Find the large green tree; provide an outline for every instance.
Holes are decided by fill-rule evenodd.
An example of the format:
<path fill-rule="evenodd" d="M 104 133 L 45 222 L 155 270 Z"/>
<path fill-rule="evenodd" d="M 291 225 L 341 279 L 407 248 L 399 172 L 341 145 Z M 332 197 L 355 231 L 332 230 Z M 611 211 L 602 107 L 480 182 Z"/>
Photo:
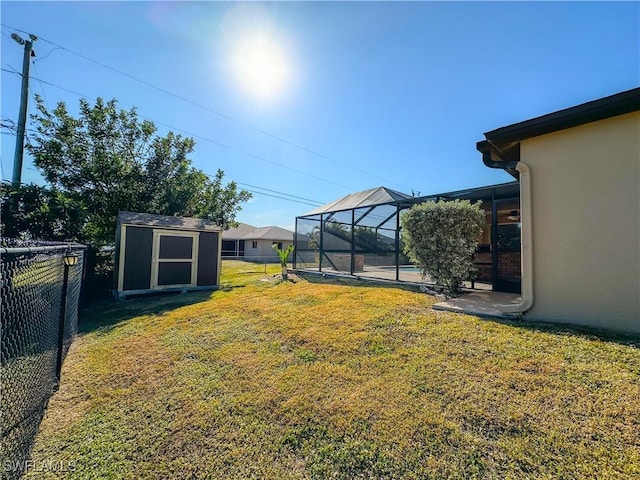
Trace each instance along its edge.
<path fill-rule="evenodd" d="M 43 239 L 53 241 L 78 241 L 87 219 L 86 211 L 81 203 L 72 199 L 55 189 L 49 189 L 35 184 L 25 185 L 16 188 L 9 182 L 3 181 L 0 185 L 0 210 L 2 214 L 2 220 L 0 234 L 4 239 Z"/>
<path fill-rule="evenodd" d="M 139 119 L 135 108 L 128 110 L 118 109 L 116 99 L 105 102 L 99 97 L 93 105 L 84 99 L 80 100 L 78 117 L 70 115 L 65 104 L 61 102 L 52 110 L 48 110 L 42 100 L 36 96 L 37 113 L 31 116 L 37 132 L 27 147 L 37 167 L 55 192 L 69 201 L 81 205 L 86 216 L 85 221 L 69 226 L 79 231 L 68 232 L 70 237 L 97 247 L 113 243 L 118 211 L 136 211 L 166 215 L 194 216 L 213 220 L 225 229 L 235 225 L 235 217 L 242 204 L 252 196 L 249 192 L 239 189 L 234 181 L 223 185 L 224 174 L 220 169 L 211 177 L 192 166 L 189 156 L 194 150 L 195 141 L 170 132 L 164 136 L 157 135 L 157 129 L 151 121 Z"/>

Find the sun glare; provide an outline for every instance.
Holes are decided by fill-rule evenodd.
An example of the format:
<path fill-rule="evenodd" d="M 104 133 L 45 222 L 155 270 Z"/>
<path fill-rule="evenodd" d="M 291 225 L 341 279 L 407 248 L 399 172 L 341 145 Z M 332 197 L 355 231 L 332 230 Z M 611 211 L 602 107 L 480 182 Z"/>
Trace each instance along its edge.
<path fill-rule="evenodd" d="M 242 87 L 253 95 L 262 99 L 269 99 L 275 97 L 284 90 L 290 81 L 291 71 L 288 58 L 282 47 L 269 38 L 263 37 L 255 37 L 246 39 L 238 44 L 232 54 L 232 63 L 235 76 Z"/>

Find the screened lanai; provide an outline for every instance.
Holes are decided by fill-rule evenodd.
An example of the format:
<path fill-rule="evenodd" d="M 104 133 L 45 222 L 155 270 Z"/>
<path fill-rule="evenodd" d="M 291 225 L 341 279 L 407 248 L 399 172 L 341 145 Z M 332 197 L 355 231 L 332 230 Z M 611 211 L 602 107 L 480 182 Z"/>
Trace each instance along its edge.
<path fill-rule="evenodd" d="M 485 212 L 487 221 L 474 256 L 477 274 L 464 285 L 469 288 L 486 289 L 509 292 L 520 292 L 520 236 L 519 185 L 517 181 L 497 185 L 419 197 L 415 197 L 383 187 L 350 194 L 338 200 L 317 208 L 296 218 L 294 269 L 304 271 L 320 272 L 402 282 L 431 283 L 431 279 L 422 277 L 419 268 L 412 264 L 404 253 L 400 215 L 414 204 L 430 201 L 467 199 L 474 203 L 480 201 Z"/>

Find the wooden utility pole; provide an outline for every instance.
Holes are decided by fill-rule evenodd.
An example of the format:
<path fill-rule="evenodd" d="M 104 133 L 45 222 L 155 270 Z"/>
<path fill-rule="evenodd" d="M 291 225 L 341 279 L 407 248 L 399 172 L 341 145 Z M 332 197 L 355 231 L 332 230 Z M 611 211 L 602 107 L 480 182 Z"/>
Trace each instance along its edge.
<path fill-rule="evenodd" d="M 34 35 L 29 34 L 30 40 L 25 40 L 15 33 L 11 36 L 16 42 L 24 46 L 22 74 L 21 97 L 19 113 L 16 143 L 12 179 L 12 183 L 15 188 L 19 187 L 21 183 L 21 178 L 23 159 L 24 142 L 26 123 L 28 95 L 29 80 L 30 58 L 36 54 L 32 51 L 33 42 L 38 38 Z"/>

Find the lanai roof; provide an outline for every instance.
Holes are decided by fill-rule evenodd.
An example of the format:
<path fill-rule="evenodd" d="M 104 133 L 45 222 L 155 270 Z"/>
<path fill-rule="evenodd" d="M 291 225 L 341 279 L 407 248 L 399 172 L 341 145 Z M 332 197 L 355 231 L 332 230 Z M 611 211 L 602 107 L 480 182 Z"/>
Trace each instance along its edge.
<path fill-rule="evenodd" d="M 297 218 L 306 218 L 325 213 L 333 213 L 346 210 L 385 204 L 395 205 L 402 209 L 409 208 L 415 204 L 430 201 L 464 199 L 475 201 L 479 200 L 487 201 L 516 198 L 519 196 L 520 188 L 518 180 L 504 183 L 417 197 L 411 196 L 382 187 L 348 195 L 336 201 L 317 208 Z M 378 193 L 367 197 L 366 193 L 377 192 Z"/>
<path fill-rule="evenodd" d="M 384 204 L 407 199 L 414 197 L 385 187 L 378 187 L 371 189 L 349 194 L 335 201 L 324 205 L 304 214 L 305 216 L 337 211 Z"/>

